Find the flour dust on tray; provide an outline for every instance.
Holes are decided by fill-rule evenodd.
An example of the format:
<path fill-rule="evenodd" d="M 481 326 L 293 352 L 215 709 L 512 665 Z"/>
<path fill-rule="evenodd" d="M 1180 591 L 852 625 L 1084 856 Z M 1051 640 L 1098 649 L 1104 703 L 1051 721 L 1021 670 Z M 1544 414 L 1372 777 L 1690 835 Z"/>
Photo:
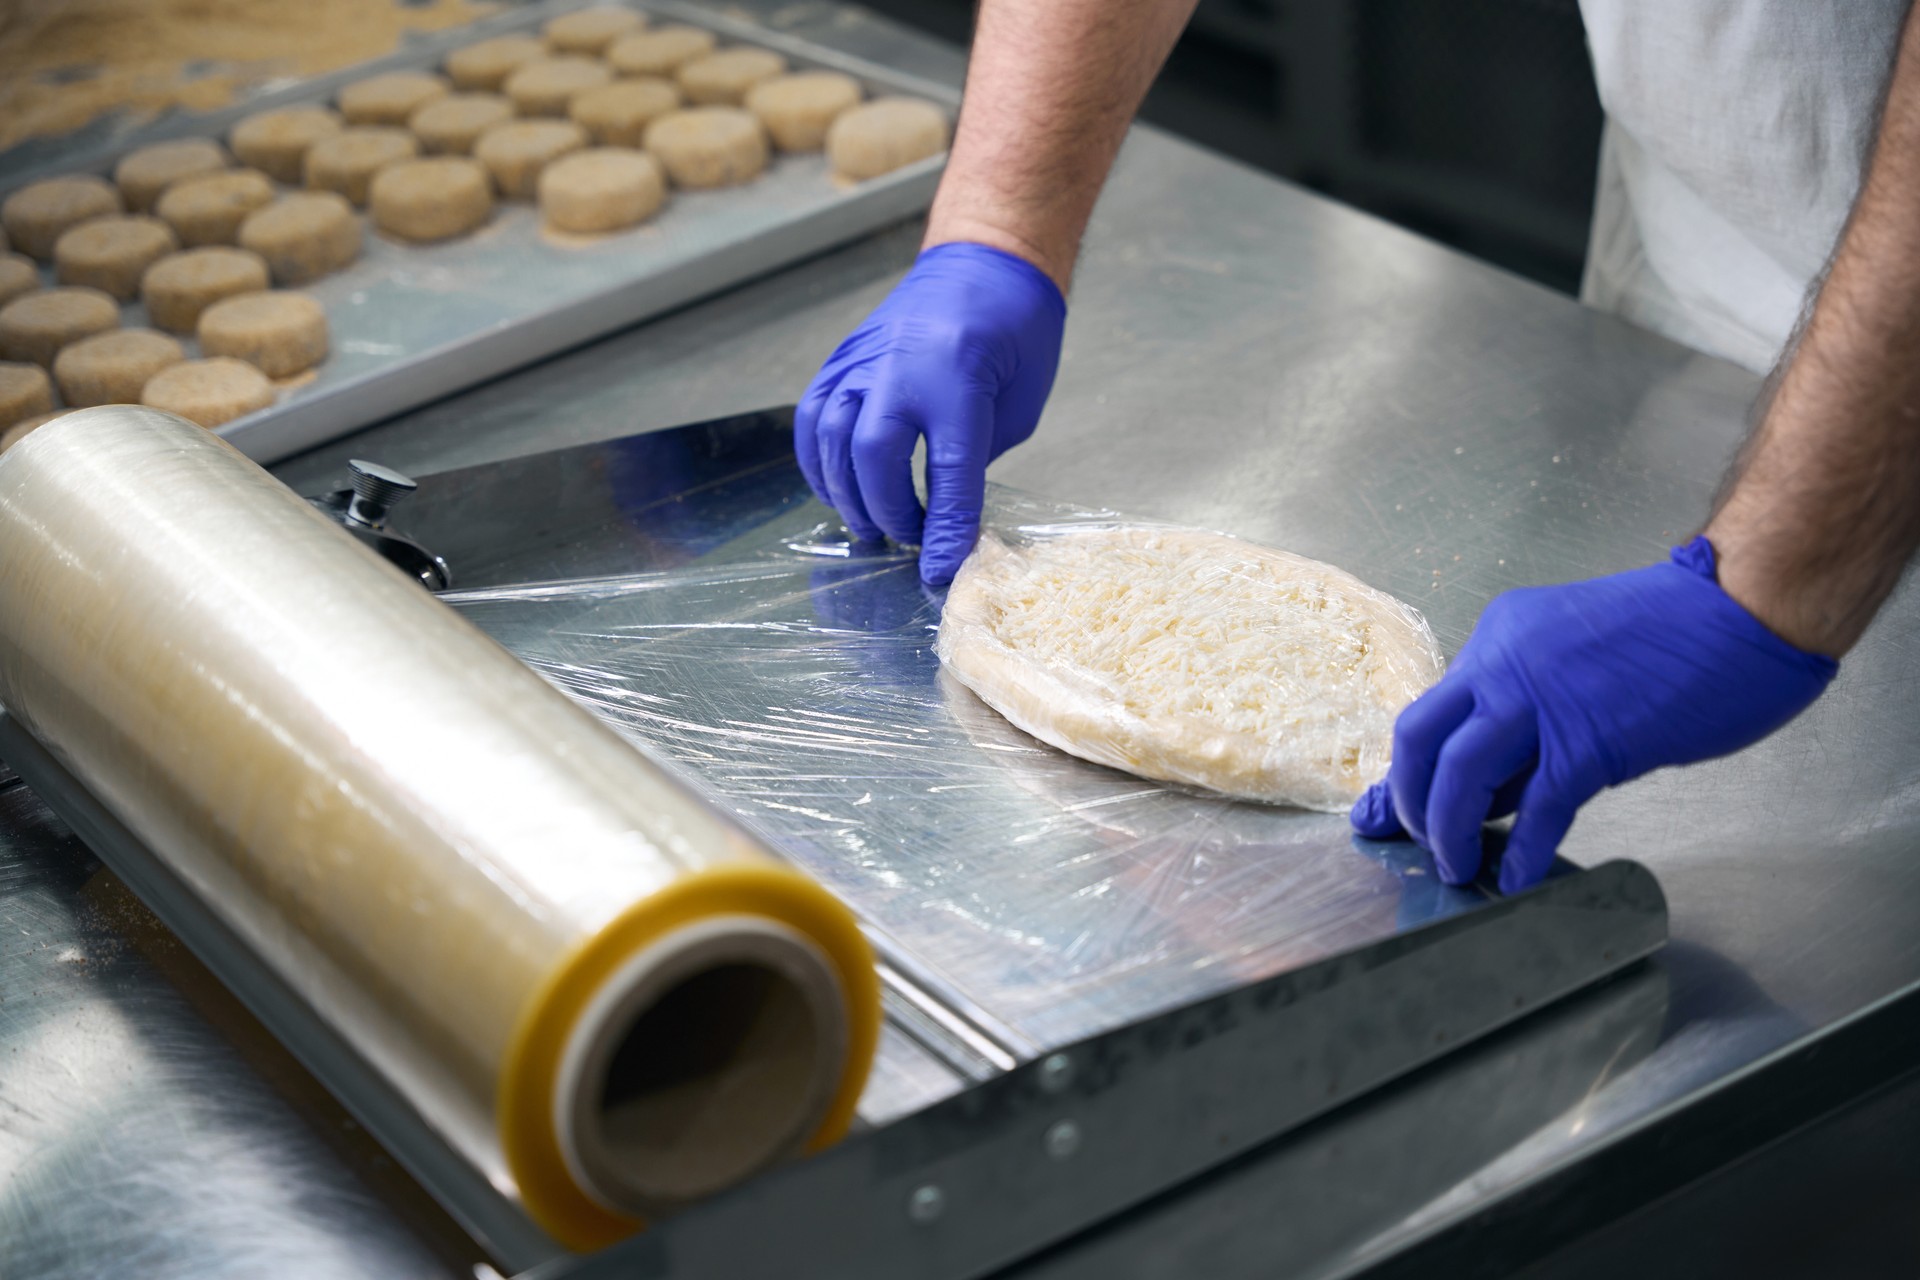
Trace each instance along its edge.
<path fill-rule="evenodd" d="M 949 671 L 1018 728 L 1073 755 L 1147 778 L 1205 788 L 1248 799 L 1337 812 L 1386 772 L 1396 714 L 1440 677 L 1443 661 L 1427 625 L 1414 609 L 1329 565 L 1213 532 L 1165 527 L 1107 525 L 1050 532 L 1013 546 L 987 534 L 954 579 L 940 625 L 936 652 Z"/>

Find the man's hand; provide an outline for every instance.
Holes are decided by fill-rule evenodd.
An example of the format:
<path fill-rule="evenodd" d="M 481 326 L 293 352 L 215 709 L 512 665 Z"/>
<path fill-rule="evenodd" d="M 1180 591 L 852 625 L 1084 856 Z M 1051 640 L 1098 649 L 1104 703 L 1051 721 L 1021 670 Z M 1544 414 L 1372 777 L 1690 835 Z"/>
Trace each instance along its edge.
<path fill-rule="evenodd" d="M 1671 562 L 1590 581 L 1510 592 L 1493 600 L 1445 678 L 1403 712 L 1396 726 L 1390 776 L 1364 794 L 1351 813 L 1356 832 L 1372 839 L 1407 834 L 1433 852 L 1441 879 L 1458 885 L 1474 878 L 1481 861 L 1481 826 L 1489 819 L 1518 811 L 1499 874 L 1502 892 L 1516 892 L 1542 879 L 1578 808 L 1599 791 L 1658 768 L 1726 755 L 1758 740 L 1792 719 L 1821 693 L 1838 669 L 1834 658 L 1799 650 L 1771 632 L 1718 585 L 1711 544 L 1703 537 L 1673 551 Z"/>
<path fill-rule="evenodd" d="M 882 536 L 921 547 L 920 574 L 931 585 L 948 583 L 971 549 L 978 531 L 988 463 L 1032 434 L 1055 377 L 1066 313 L 1062 292 L 1044 272 L 1011 253 L 973 243 L 945 243 L 926 250 L 892 293 L 832 354 L 810 385 L 795 414 L 795 446 L 799 464 L 816 496 L 837 509 L 856 538 L 875 540 Z M 911 459 L 921 437 L 927 441 L 927 506 L 923 513 L 914 485 Z"/>

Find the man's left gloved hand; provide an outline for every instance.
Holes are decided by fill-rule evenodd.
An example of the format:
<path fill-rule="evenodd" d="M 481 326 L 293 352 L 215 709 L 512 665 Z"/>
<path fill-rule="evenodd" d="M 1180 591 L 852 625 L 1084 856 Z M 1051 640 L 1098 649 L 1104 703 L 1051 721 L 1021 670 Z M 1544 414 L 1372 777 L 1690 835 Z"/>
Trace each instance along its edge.
<path fill-rule="evenodd" d="M 1673 551 L 1670 562 L 1590 581 L 1508 592 L 1492 601 L 1446 676 L 1402 713 L 1396 725 L 1389 777 L 1363 794 L 1351 813 L 1355 831 L 1380 840 L 1406 833 L 1433 853 L 1441 879 L 1458 885 L 1474 878 L 1481 861 L 1481 827 L 1487 820 L 1518 811 L 1501 866 L 1501 891 L 1522 890 L 1543 878 L 1579 807 L 1595 794 L 1657 768 L 1726 755 L 1759 740 L 1794 718 L 1820 694 L 1838 671 L 1835 659 L 1800 650 L 1776 636 L 1718 585 L 1712 544 L 1702 536 Z"/>

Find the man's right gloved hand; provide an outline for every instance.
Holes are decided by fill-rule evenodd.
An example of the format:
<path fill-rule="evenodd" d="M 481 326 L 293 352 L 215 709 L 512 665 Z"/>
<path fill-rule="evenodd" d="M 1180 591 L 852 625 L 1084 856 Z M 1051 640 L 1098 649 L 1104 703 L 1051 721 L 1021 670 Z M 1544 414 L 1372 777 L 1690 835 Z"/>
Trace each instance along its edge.
<path fill-rule="evenodd" d="M 817 497 L 838 510 L 852 535 L 869 541 L 884 536 L 921 547 L 920 576 L 932 586 L 949 582 L 978 537 L 987 464 L 1032 434 L 1055 377 L 1066 313 L 1064 296 L 1049 276 L 1019 257 L 987 246 L 961 242 L 927 248 L 889 296 L 830 356 L 798 404 L 794 442 L 800 467 Z M 927 438 L 927 506 L 922 509 L 912 478 L 912 456 L 921 436 Z"/>

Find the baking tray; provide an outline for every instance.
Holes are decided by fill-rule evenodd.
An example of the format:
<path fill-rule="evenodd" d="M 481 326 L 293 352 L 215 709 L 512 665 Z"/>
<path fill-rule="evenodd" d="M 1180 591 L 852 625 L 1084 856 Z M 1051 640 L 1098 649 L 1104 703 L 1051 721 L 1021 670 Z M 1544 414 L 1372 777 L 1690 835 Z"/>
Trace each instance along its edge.
<path fill-rule="evenodd" d="M 835 182 L 821 154 L 775 156 L 764 175 L 750 184 L 713 191 L 674 191 L 662 213 L 639 228 L 602 237 L 568 237 L 544 231 L 534 205 L 502 202 L 489 226 L 468 237 L 424 247 L 389 239 L 368 225 L 364 255 L 353 266 L 301 288 L 325 304 L 334 350 L 319 368 L 284 385 L 278 404 L 220 427 L 219 433 L 258 462 L 271 463 L 378 421 L 925 212 L 945 165 L 943 154 L 853 187 Z M 216 112 L 172 115 L 149 127 L 70 147 L 34 143 L 0 157 L 0 196 L 37 179 L 80 171 L 108 175 L 119 156 L 140 145 L 187 136 L 224 136 L 236 121 L 257 111 L 294 104 L 329 102 L 343 84 L 386 70 L 437 68 L 447 51 L 488 36 L 537 28 L 557 14 L 588 6 L 580 0 L 532 5 L 416 40 L 389 56 L 277 88 Z M 873 94 L 907 94 L 957 109 L 956 90 L 689 4 L 649 0 L 629 5 L 654 19 L 707 27 L 728 43 L 753 44 L 783 53 L 796 68 L 827 68 L 852 74 Z M 143 306 L 122 307 L 125 325 L 146 324 Z"/>

